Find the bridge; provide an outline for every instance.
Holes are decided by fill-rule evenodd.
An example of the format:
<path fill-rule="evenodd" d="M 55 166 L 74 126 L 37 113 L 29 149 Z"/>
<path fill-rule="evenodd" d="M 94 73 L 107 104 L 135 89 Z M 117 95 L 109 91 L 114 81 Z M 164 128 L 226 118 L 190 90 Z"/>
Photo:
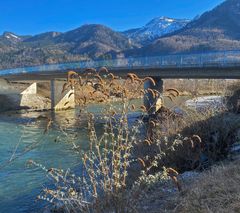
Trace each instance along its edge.
<path fill-rule="evenodd" d="M 109 69 L 109 71 L 119 76 L 126 76 L 127 73 L 135 73 L 140 77 L 149 76 L 153 77 L 158 84 L 153 89 L 158 89 L 161 93 L 163 84 L 162 79 L 174 79 L 178 78 L 185 79 L 240 79 L 240 51 L 224 51 L 222 52 L 212 52 L 195 54 L 170 55 L 149 57 L 131 58 L 125 58 L 109 60 L 98 60 L 94 61 L 92 60 L 69 63 L 53 64 L 38 66 L 19 68 L 14 69 L 0 70 L 0 77 L 12 81 L 51 81 L 51 87 L 53 108 L 56 108 L 56 104 L 62 99 L 59 96 L 56 100 L 57 92 L 61 85 L 56 85 L 55 79 L 62 79 L 67 77 L 67 71 L 72 70 L 81 73 L 87 68 L 97 68 L 105 66 Z M 154 87 L 147 83 L 146 83 L 145 88 Z M 150 102 L 156 101 L 155 99 Z"/>

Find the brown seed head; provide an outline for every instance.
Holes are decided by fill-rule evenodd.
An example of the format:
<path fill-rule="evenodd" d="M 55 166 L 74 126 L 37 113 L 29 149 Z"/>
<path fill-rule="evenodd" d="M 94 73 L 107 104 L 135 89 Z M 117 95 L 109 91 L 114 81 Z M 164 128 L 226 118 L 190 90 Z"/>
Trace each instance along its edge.
<path fill-rule="evenodd" d="M 144 169 L 146 166 L 146 165 L 143 159 L 139 158 L 138 159 L 138 160 L 143 167 Z"/>
<path fill-rule="evenodd" d="M 156 85 L 156 83 L 154 79 L 150 77 L 146 77 L 146 79 L 145 77 L 143 81 L 145 82 L 146 81 L 150 81 L 155 87 Z"/>
<path fill-rule="evenodd" d="M 177 171 L 172 168 L 169 168 L 166 170 L 168 175 L 171 177 L 177 177 L 179 174 Z"/>

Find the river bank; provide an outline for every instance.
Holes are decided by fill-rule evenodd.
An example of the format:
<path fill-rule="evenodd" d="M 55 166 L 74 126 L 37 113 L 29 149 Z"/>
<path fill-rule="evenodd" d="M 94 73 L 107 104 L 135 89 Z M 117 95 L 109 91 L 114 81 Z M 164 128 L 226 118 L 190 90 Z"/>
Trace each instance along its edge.
<path fill-rule="evenodd" d="M 50 85 L 49 83 L 39 82 L 37 88 L 37 94 L 21 94 L 30 84 L 25 82 L 19 83 L 21 82 L 14 82 L 10 83 L 4 82 L 0 82 L 0 92 L 1 90 L 0 99 L 0 112 L 5 111 L 26 109 L 27 110 L 33 110 L 42 111 L 51 109 L 51 102 Z M 76 105 L 83 105 L 82 100 L 84 100 L 84 104 L 91 104 L 102 103 L 117 102 L 122 100 L 117 94 L 110 95 L 107 98 L 105 94 L 96 92 L 94 88 L 90 85 L 86 85 L 83 87 L 79 87 L 79 86 L 75 88 L 75 95 Z M 205 96 L 224 96 L 222 90 L 217 92 L 209 89 L 210 90 L 202 90 L 198 92 L 198 97 Z M 128 97 L 130 99 L 142 99 L 143 97 L 142 93 L 140 90 L 131 94 L 131 85 L 129 85 L 128 92 L 129 90 Z M 182 99 L 186 100 L 187 96 L 190 100 L 192 97 L 196 97 L 196 95 L 193 96 L 192 91 L 189 91 L 181 89 L 179 94 Z M 167 81 L 166 86 L 170 83 Z"/>
<path fill-rule="evenodd" d="M 164 181 L 158 181 L 155 174 L 156 179 L 148 189 L 138 203 L 138 212 L 143 213 L 147 212 L 152 213 L 165 212 L 172 213 L 179 212 L 177 213 L 194 212 L 220 212 L 224 213 L 233 212 L 239 212 L 240 207 L 239 203 L 240 189 L 239 166 L 240 160 L 239 154 L 233 161 L 226 160 L 217 164 L 205 171 L 201 172 L 192 171 L 183 173 L 178 176 L 179 181 L 182 187 L 182 191 L 179 192 L 174 183 L 171 179 Z M 152 177 L 153 181 L 154 177 Z"/>

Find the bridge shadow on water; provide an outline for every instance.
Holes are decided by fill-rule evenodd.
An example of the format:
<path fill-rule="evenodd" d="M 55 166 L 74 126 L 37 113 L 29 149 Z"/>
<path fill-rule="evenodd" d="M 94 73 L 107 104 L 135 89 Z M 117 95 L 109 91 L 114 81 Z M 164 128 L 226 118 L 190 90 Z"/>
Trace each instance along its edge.
<path fill-rule="evenodd" d="M 25 106 L 21 106 L 22 98 L 23 95 L 19 94 L 20 95 L 14 94 L 0 94 L 0 112 L 12 110 L 29 109 L 29 107 Z"/>

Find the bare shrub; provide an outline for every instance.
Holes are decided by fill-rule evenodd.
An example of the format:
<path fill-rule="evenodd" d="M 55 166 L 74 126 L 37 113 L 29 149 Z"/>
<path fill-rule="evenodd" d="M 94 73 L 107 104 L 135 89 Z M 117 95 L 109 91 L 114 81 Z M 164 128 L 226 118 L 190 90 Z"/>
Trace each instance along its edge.
<path fill-rule="evenodd" d="M 232 122 L 220 117 L 210 110 L 202 114 L 189 110 L 182 114 L 178 114 L 161 105 L 158 112 L 150 116 L 145 116 L 149 110 L 143 105 L 139 107 L 134 105 L 132 101 L 135 93 L 161 100 L 163 95 L 152 89 L 142 90 L 145 81 L 150 81 L 154 86 L 155 80 L 149 77 L 142 79 L 133 73 L 129 73 L 126 79 L 120 79 L 104 67 L 99 69 L 88 69 L 81 75 L 73 71 L 69 71 L 67 81 L 63 87 L 63 91 L 69 88 L 76 88 L 82 93 L 78 97 L 77 103 L 81 106 L 82 115 L 87 115 L 87 128 L 89 139 L 89 150 L 84 152 L 72 142 L 73 149 L 78 152 L 81 159 L 80 175 L 69 170 L 65 171 L 53 168 L 47 168 L 36 162 L 32 161 L 28 162 L 44 170 L 54 183 L 55 187 L 44 189 L 39 198 L 57 206 L 57 211 L 70 212 L 137 212 L 137 201 L 152 182 L 156 181 L 152 174 L 158 172 L 158 179 L 171 178 L 177 189 L 181 191 L 181 186 L 178 180 L 178 172 L 195 169 L 201 166 L 201 158 L 206 153 L 209 160 L 217 160 L 228 153 L 229 144 L 228 137 L 235 127 Z M 88 113 L 85 107 L 89 101 L 104 102 L 117 97 L 121 105 L 106 104 L 100 116 Z M 165 96 L 172 100 L 180 94 L 178 90 L 172 88 L 166 90 Z M 133 124 L 129 120 L 129 113 L 139 111 L 139 118 Z M 220 135 L 215 145 L 211 140 L 211 131 L 219 131 Z M 100 119 L 103 123 L 103 133 L 99 135 L 96 123 Z M 90 88 L 88 94 L 83 93 L 86 86 Z"/>
<path fill-rule="evenodd" d="M 239 82 L 234 84 L 233 84 L 229 86 L 227 90 L 227 94 L 226 95 L 228 96 L 227 100 L 227 104 L 229 109 L 236 113 L 240 113 L 240 86 Z"/>
<path fill-rule="evenodd" d="M 229 156 L 231 147 L 236 141 L 236 133 L 240 127 L 239 121 L 234 114 L 228 113 L 228 110 L 224 108 L 216 110 L 210 108 L 203 111 L 199 111 L 183 108 L 181 114 L 172 111 L 162 106 L 157 115 L 153 117 L 149 120 L 147 130 L 148 128 L 147 135 L 148 141 L 144 144 L 138 144 L 136 151 L 140 156 L 147 156 L 146 163 L 156 160 L 156 155 L 159 168 L 163 166 L 172 167 L 181 172 L 198 168 L 201 169 L 211 165 L 215 162 L 224 159 Z M 153 169 L 154 172 L 159 170 Z"/>
<path fill-rule="evenodd" d="M 82 113 L 86 112 L 88 123 L 87 129 L 89 138 L 89 146 L 88 151 L 83 152 L 76 144 L 72 144 L 75 151 L 78 152 L 82 160 L 81 171 L 79 176 L 69 170 L 65 171 L 53 168 L 46 168 L 42 165 L 31 160 L 29 163 L 42 169 L 54 181 L 55 187 L 51 189 L 44 189 L 39 198 L 54 204 L 65 212 L 135 212 L 135 203 L 138 196 L 140 194 L 136 187 L 133 188 L 127 184 L 128 174 L 130 167 L 134 162 L 141 166 L 141 170 L 148 170 L 148 167 L 152 167 L 156 166 L 155 161 L 148 165 L 146 165 L 143 159 L 132 155 L 133 148 L 137 143 L 141 143 L 142 134 L 141 130 L 145 125 L 143 121 L 144 114 L 147 113 L 147 109 L 143 106 L 138 107 L 132 104 L 131 100 L 134 94 L 141 92 L 143 94 L 150 93 L 155 96 L 159 95 L 158 91 L 142 90 L 144 81 L 149 81 L 155 84 L 154 80 L 149 77 L 141 79 L 133 73 L 129 73 L 126 80 L 121 79 L 111 73 L 109 73 L 107 69 L 103 67 L 98 70 L 93 69 L 89 69 L 81 75 L 73 71 L 68 72 L 68 78 L 63 87 L 63 91 L 70 87 L 73 88 L 83 89 L 83 86 L 89 85 L 93 90 L 90 96 L 80 96 L 77 102 L 81 107 Z M 93 98 L 98 102 L 103 102 L 113 95 L 118 96 L 121 104 L 116 106 L 111 103 L 107 104 L 99 116 L 87 112 L 85 107 L 89 99 Z M 130 123 L 128 114 L 133 111 L 140 111 L 140 117 L 134 123 Z M 102 134 L 98 134 L 96 122 L 100 118 L 104 124 Z M 49 125 L 47 125 L 45 133 L 49 130 Z M 128 87 L 129 83 L 133 86 Z"/>

